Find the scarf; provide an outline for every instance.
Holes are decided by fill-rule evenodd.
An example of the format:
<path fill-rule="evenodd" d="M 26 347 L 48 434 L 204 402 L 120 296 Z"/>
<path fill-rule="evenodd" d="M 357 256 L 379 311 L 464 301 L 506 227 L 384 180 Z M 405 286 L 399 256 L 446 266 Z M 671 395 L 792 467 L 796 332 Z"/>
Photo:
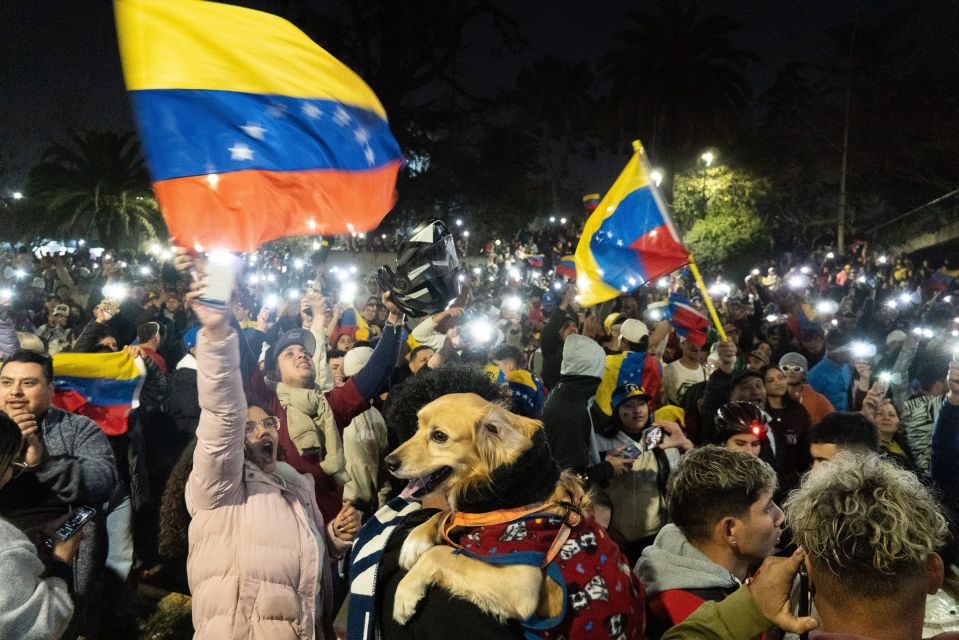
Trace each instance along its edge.
<path fill-rule="evenodd" d="M 421 509 L 421 503 L 397 497 L 381 508 L 366 522 L 360 531 L 353 546 L 351 556 L 349 604 L 347 614 L 347 640 L 372 640 L 380 637 L 376 622 L 375 598 L 377 586 L 377 570 L 386 546 L 397 527 L 403 523 L 409 514 Z"/>
<path fill-rule="evenodd" d="M 345 484 L 348 479 L 341 435 L 337 427 L 331 407 L 322 392 L 315 388 L 305 389 L 292 387 L 282 382 L 277 382 L 276 393 L 281 405 L 286 412 L 288 434 L 302 457 L 318 456 L 321 469 L 341 486 Z"/>

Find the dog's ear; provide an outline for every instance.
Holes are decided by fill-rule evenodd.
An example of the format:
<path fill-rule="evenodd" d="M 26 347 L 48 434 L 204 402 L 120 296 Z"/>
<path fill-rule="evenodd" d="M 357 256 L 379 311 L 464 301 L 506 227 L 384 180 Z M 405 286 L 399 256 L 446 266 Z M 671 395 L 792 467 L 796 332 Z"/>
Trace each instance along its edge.
<path fill-rule="evenodd" d="M 511 413 L 498 404 L 491 404 L 489 410 L 475 427 L 475 440 L 479 451 L 490 470 L 514 461 L 531 446 L 531 439 L 536 430 L 543 427 L 540 422 Z"/>

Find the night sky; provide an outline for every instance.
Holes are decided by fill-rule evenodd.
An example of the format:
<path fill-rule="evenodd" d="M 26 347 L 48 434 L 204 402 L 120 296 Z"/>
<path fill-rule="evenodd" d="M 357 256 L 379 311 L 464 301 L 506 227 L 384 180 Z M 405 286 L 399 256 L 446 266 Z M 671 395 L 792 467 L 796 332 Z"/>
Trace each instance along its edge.
<path fill-rule="evenodd" d="M 125 130 L 133 126 L 123 86 L 111 5 L 108 0 L 7 0 L 0 3 L 0 76 L 2 80 L 0 99 L 0 186 L 5 192 L 22 188 L 28 168 L 38 161 L 41 149 L 53 139 L 62 139 L 68 130 L 78 128 L 106 128 Z M 514 16 L 528 43 L 522 52 L 509 59 L 491 62 L 482 25 L 471 30 L 462 62 L 463 83 L 487 92 L 511 83 L 521 67 L 546 54 L 595 63 L 629 9 L 644 6 L 641 2 L 549 0 L 527 0 L 499 3 L 505 12 Z M 744 24 L 737 43 L 756 52 L 764 59 L 750 70 L 757 95 L 769 84 L 780 66 L 795 59 L 817 59 L 823 46 L 823 30 L 848 20 L 851 3 L 838 3 L 833 0 L 744 0 L 736 2 L 713 0 L 704 3 L 707 12 L 723 12 Z M 613 175 L 623 158 L 609 158 L 588 169 L 597 182 Z M 887 5 L 887 1 L 863 4 L 872 10 Z"/>

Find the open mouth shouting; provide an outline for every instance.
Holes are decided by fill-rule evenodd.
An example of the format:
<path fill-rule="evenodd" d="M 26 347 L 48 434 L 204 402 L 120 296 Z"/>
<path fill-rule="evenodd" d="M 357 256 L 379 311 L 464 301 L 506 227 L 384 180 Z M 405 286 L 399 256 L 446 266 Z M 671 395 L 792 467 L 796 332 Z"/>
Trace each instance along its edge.
<path fill-rule="evenodd" d="M 404 499 L 416 498 L 420 498 L 432 492 L 446 480 L 452 472 L 452 468 L 448 466 L 444 466 L 428 474 L 410 478 L 407 485 L 400 494 Z"/>

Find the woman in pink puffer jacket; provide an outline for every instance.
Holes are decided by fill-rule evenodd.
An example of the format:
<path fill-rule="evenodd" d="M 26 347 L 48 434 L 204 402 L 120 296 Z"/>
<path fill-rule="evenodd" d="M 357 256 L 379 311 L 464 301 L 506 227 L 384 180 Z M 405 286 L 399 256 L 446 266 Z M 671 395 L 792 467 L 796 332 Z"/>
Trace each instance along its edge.
<path fill-rule="evenodd" d="M 188 580 L 193 597 L 192 612 L 196 638 L 233 639 L 307 640 L 315 638 L 333 640 L 331 601 L 331 554 L 341 554 L 351 543 L 336 537 L 333 530 L 348 541 L 358 527 L 358 520 L 343 512 L 326 528 L 316 503 L 312 481 L 276 459 L 278 422 L 261 407 L 247 405 L 241 380 L 237 334 L 230 328 L 227 311 L 194 304 L 194 308 L 204 327 L 197 342 L 198 388 L 201 410 L 193 468 L 186 487 L 186 503 L 192 519 L 189 529 Z"/>

